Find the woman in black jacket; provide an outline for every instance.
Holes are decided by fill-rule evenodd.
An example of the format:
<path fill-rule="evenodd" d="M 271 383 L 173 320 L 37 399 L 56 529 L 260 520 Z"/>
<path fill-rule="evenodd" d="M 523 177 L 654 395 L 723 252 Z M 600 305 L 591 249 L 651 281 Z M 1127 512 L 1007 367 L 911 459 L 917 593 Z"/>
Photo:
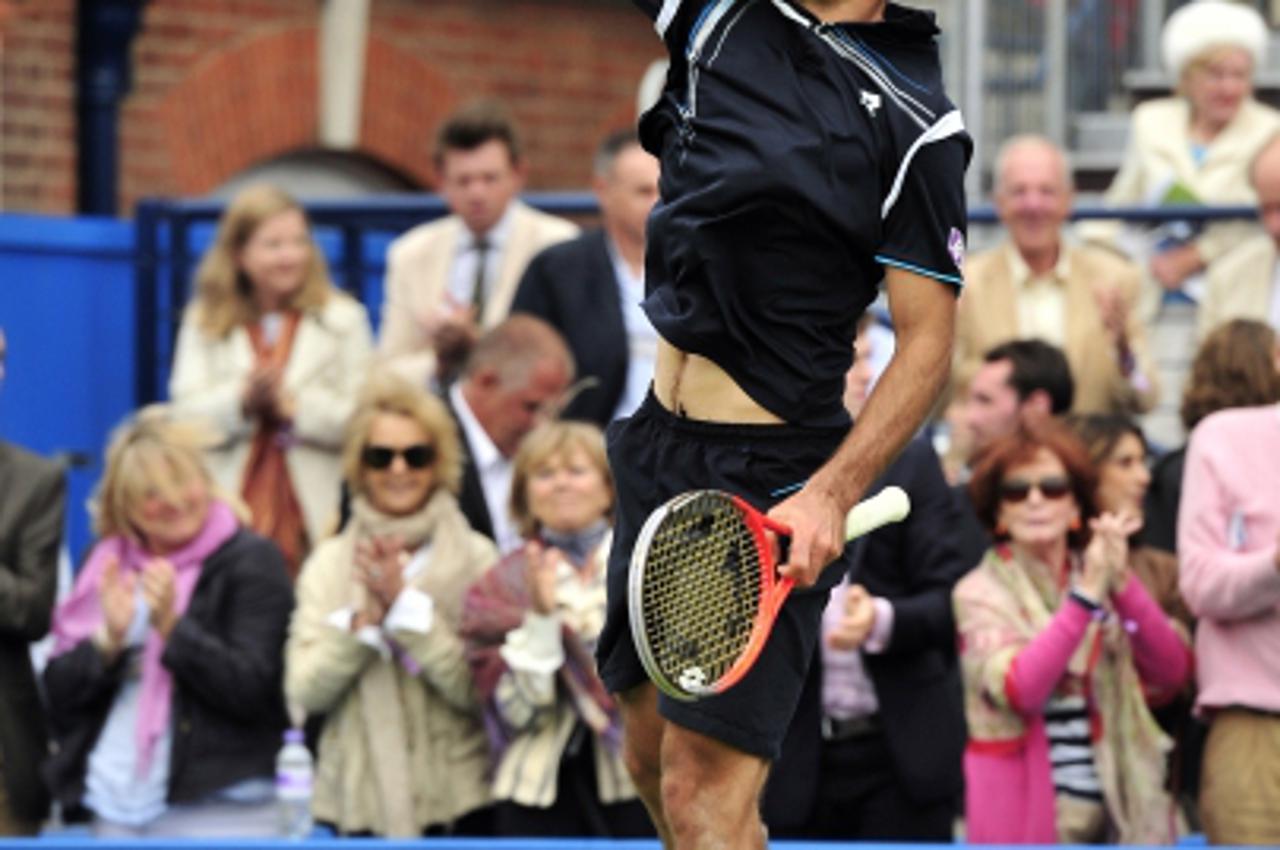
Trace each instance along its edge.
<path fill-rule="evenodd" d="M 107 451 L 107 466 L 93 507 L 99 540 L 78 577 L 71 597 L 54 612 L 55 656 L 45 671 L 51 726 L 59 744 L 44 771 L 55 796 L 67 811 L 89 810 L 97 834 L 111 836 L 262 836 L 276 833 L 272 765 L 286 720 L 282 697 L 282 648 L 294 597 L 281 554 L 272 543 L 244 529 L 238 507 L 217 492 L 202 461 L 200 433 L 152 408 L 117 430 Z"/>

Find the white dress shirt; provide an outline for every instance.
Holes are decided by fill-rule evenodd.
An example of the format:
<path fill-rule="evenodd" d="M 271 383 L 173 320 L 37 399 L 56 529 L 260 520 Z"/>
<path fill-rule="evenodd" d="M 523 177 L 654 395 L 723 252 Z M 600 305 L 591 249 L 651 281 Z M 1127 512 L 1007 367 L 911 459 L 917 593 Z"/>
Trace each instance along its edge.
<path fill-rule="evenodd" d="M 1060 250 L 1058 261 L 1050 271 L 1044 274 L 1034 275 L 1029 267 L 1015 249 L 1011 245 L 1008 252 L 1011 274 L 1017 293 L 1017 310 L 1019 335 L 1024 338 L 1035 338 L 1062 348 L 1065 342 L 1066 314 L 1065 282 L 1068 278 L 1070 271 L 1065 250 Z"/>
<path fill-rule="evenodd" d="M 629 265 L 616 249 L 611 239 L 605 238 L 619 291 L 619 299 L 628 339 L 629 356 L 626 384 L 611 418 L 629 416 L 637 409 L 647 393 L 654 371 L 658 341 L 658 334 L 641 306 L 645 294 L 643 266 L 639 275 L 633 274 Z"/>
<path fill-rule="evenodd" d="M 450 300 L 459 305 L 469 305 L 473 303 L 473 293 L 479 255 L 476 245 L 476 236 L 466 229 L 466 237 L 458 240 L 449 272 L 447 293 Z M 484 236 L 487 246 L 484 283 L 486 295 L 491 295 L 501 264 L 503 251 L 509 240 L 512 228 L 513 206 L 508 204 L 507 209 L 495 225 Z"/>
<path fill-rule="evenodd" d="M 504 554 L 521 545 L 521 538 L 509 514 L 508 505 L 513 470 L 510 459 L 503 456 L 472 412 L 462 392 L 460 383 L 455 383 L 449 388 L 450 399 L 457 414 L 465 439 L 477 468 L 485 501 L 490 517 L 498 550 Z"/>

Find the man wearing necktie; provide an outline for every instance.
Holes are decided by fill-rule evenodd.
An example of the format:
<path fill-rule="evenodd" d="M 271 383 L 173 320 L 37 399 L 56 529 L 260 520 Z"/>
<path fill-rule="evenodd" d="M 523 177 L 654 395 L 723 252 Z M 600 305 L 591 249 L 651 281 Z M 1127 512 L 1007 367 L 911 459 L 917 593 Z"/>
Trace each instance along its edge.
<path fill-rule="evenodd" d="M 516 286 L 529 260 L 543 248 L 575 236 L 579 229 L 571 223 L 535 210 L 518 199 L 527 174 L 518 132 L 503 108 L 493 102 L 479 102 L 462 108 L 444 123 L 437 136 L 434 155 L 439 188 L 452 214 L 414 228 L 395 240 L 389 247 L 379 351 L 386 362 L 405 376 L 421 384 L 448 385 L 480 332 L 497 324 L 507 315 Z"/>

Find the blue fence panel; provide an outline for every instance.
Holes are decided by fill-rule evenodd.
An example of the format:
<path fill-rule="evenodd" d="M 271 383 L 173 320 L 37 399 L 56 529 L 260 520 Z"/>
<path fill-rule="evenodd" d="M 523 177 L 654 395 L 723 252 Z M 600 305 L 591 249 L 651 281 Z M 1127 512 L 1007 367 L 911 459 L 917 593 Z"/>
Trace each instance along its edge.
<path fill-rule="evenodd" d="M 0 436 L 41 453 L 70 461 L 67 540 L 72 559 L 78 559 L 90 538 L 85 502 L 101 470 L 100 461 L 104 438 L 112 425 L 136 407 L 135 382 L 137 347 L 134 266 L 134 231 L 132 222 L 104 219 L 0 216 L 0 322 L 8 339 L 8 369 L 0 394 Z"/>

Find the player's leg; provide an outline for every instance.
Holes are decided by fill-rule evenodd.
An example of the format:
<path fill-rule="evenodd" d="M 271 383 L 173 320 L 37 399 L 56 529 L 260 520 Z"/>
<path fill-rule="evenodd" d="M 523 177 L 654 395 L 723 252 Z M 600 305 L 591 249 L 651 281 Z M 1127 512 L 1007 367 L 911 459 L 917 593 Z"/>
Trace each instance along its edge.
<path fill-rule="evenodd" d="M 765 847 L 765 831 L 760 818 L 759 803 L 769 764 L 764 758 L 750 754 L 697 732 L 669 723 L 662 737 L 662 805 L 676 850 L 711 850 L 721 848 L 752 850 Z"/>
<path fill-rule="evenodd" d="M 668 850 L 675 847 L 664 812 L 661 793 L 661 749 L 666 723 L 658 714 L 656 688 L 649 682 L 617 695 L 623 720 L 623 753 L 625 765 L 663 843 Z"/>

